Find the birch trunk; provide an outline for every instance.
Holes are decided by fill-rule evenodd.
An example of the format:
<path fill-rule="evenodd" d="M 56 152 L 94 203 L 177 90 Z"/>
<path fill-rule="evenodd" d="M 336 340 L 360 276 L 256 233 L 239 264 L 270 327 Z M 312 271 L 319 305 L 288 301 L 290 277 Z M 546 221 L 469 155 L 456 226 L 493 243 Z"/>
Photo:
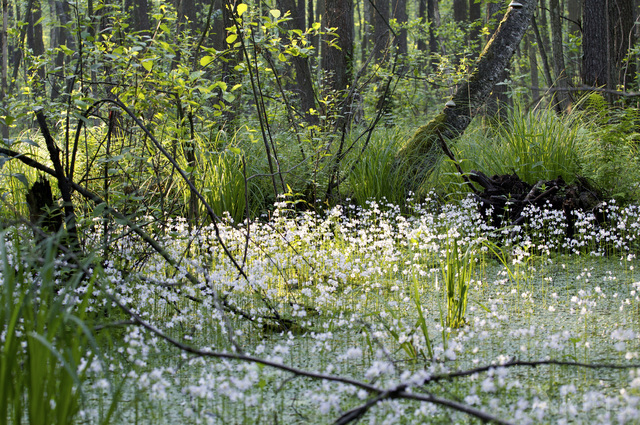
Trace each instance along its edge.
<path fill-rule="evenodd" d="M 438 142 L 440 137 L 450 142 L 461 136 L 469 125 L 477 109 L 481 107 L 498 81 L 501 74 L 508 65 L 530 23 L 537 0 L 521 0 L 522 8 L 509 8 L 499 26 L 479 57 L 470 76 L 460 83 L 454 96 L 442 112 L 428 124 L 419 128 L 413 136 L 396 156 L 396 170 L 404 177 L 405 189 L 416 191 L 428 176 L 442 152 Z"/>

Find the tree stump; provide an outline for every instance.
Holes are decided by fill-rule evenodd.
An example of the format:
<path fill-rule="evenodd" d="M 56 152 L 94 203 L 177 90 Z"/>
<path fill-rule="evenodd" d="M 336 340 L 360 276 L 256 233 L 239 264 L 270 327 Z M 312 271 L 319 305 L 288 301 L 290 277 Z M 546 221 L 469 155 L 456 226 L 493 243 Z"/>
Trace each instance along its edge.
<path fill-rule="evenodd" d="M 34 235 L 35 239 L 39 244 L 44 238 L 44 234 L 52 234 L 57 232 L 62 228 L 63 222 L 63 218 L 61 209 L 55 205 L 50 184 L 44 177 L 40 176 L 38 179 L 28 191 L 26 197 L 30 215 L 30 220 L 34 227 Z"/>

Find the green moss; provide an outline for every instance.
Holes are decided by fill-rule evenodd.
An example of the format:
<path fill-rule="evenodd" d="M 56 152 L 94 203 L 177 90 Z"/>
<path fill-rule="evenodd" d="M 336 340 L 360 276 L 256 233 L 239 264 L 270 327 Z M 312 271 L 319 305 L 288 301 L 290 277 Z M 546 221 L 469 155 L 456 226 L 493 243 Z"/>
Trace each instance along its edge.
<path fill-rule="evenodd" d="M 439 134 L 446 134 L 447 126 L 447 118 L 446 113 L 442 112 L 426 125 L 420 127 L 408 141 L 396 156 L 396 170 L 401 174 L 403 183 L 408 190 L 416 191 L 427 178 L 443 154 L 439 144 Z"/>

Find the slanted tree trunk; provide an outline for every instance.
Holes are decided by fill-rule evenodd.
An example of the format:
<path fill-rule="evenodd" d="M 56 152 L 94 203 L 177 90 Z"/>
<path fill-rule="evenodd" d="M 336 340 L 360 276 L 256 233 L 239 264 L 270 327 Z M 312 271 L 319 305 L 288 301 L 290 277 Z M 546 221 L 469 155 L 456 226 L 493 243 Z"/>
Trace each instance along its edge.
<path fill-rule="evenodd" d="M 419 128 L 413 136 L 396 156 L 396 170 L 403 176 L 406 189 L 416 191 L 432 170 L 437 160 L 442 154 L 439 144 L 440 136 L 450 142 L 462 135 L 471 121 L 477 109 L 481 107 L 498 81 L 501 73 L 508 65 L 531 21 L 537 0 L 520 0 L 521 8 L 509 8 L 499 26 L 479 57 L 470 76 L 460 83 L 454 96 L 442 112 L 428 124 Z"/>
<path fill-rule="evenodd" d="M 504 84 L 496 84 L 485 104 L 485 115 L 489 118 L 495 119 L 499 121 L 505 118 L 505 108 L 512 106 L 512 99 L 507 92 L 508 87 Z M 487 4 L 486 24 L 492 34 L 497 30 L 502 12 L 504 4 L 493 1 Z M 496 83 L 500 83 L 509 79 L 510 73 L 509 68 L 504 68 L 498 78 Z"/>

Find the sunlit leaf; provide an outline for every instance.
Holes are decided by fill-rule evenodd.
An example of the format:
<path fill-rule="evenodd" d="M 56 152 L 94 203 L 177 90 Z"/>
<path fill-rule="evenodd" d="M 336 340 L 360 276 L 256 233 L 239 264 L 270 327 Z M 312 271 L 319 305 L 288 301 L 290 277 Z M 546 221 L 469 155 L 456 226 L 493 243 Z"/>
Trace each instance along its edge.
<path fill-rule="evenodd" d="M 141 62 L 141 63 L 145 70 L 149 72 L 152 70 L 153 66 L 153 59 L 149 59 Z"/>
<path fill-rule="evenodd" d="M 236 11 L 238 15 L 238 16 L 242 16 L 247 10 L 248 8 L 247 4 L 242 3 L 236 6 Z"/>
<path fill-rule="evenodd" d="M 214 57 L 212 56 L 205 56 L 200 59 L 200 65 L 204 67 L 208 65 L 214 61 Z"/>
<path fill-rule="evenodd" d="M 230 34 L 226 39 L 227 44 L 231 44 L 234 43 L 237 38 L 237 34 Z"/>
<path fill-rule="evenodd" d="M 280 10 L 276 9 L 272 9 L 271 11 L 270 9 L 270 14 L 275 18 L 273 19 L 278 19 L 281 15 L 281 14 Z"/>

